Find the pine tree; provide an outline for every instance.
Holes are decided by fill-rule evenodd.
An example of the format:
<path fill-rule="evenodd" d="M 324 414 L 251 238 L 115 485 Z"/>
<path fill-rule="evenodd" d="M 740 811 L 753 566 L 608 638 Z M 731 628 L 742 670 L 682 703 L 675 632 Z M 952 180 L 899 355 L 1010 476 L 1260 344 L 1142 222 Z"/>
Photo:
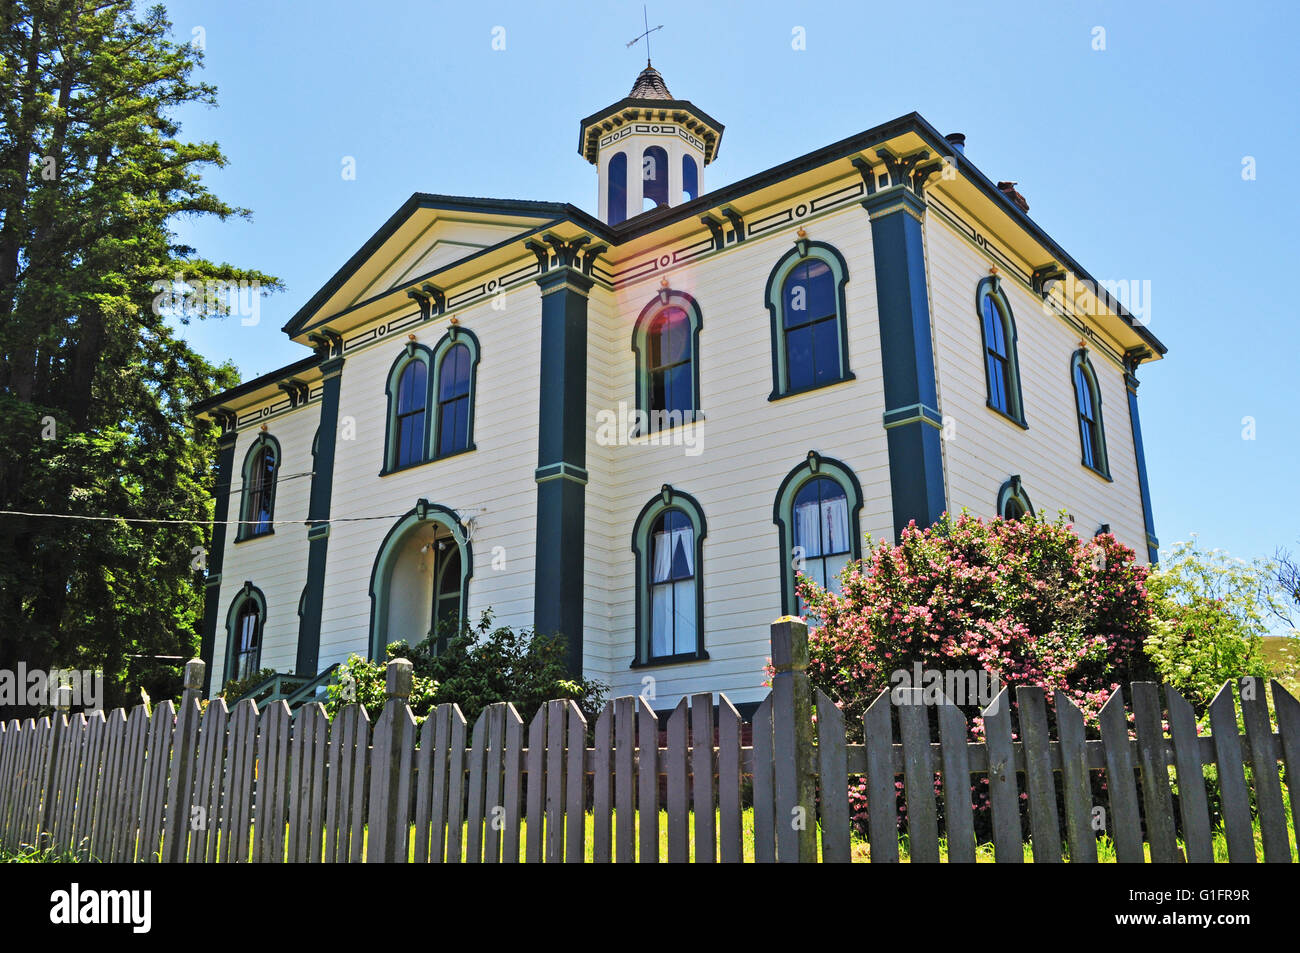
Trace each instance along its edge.
<path fill-rule="evenodd" d="M 260 272 L 206 260 L 179 242 L 172 227 L 180 216 L 244 217 L 250 213 L 222 202 L 202 183 L 201 170 L 226 162 L 216 142 L 185 142 L 173 116 L 185 103 L 215 104 L 216 89 L 192 78 L 203 58 L 200 49 L 174 41 L 162 6 L 138 14 L 132 3 L 77 0 L 18 0 L 0 5 L 0 444 L 0 509 L 35 513 L 192 520 L 196 523 L 126 523 L 0 515 L 0 668 L 103 668 L 111 704 L 160 674 L 154 656 L 192 656 L 201 609 L 201 557 L 212 512 L 214 433 L 189 418 L 190 405 L 237 382 L 233 366 L 213 366 L 176 336 L 157 300 L 178 274 L 192 288 L 211 281 L 252 282 L 269 291 L 280 283 Z M 181 319 L 222 315 L 227 309 L 221 299 L 199 295 Z"/>

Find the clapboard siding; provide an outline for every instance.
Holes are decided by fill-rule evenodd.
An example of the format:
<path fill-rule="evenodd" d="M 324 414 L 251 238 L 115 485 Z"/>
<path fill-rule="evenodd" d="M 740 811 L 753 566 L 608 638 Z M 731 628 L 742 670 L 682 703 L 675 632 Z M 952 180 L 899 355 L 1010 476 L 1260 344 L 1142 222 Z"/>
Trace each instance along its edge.
<path fill-rule="evenodd" d="M 863 486 L 862 530 L 879 536 L 892 527 L 876 299 L 870 227 L 866 214 L 856 206 L 807 224 L 809 238 L 836 246 L 849 266 L 846 296 L 850 366 L 857 380 L 769 403 L 772 386 L 770 321 L 763 294 L 770 271 L 793 244 L 795 226 L 754 240 L 670 276 L 670 288 L 692 294 L 701 309 L 700 364 L 702 450 L 691 457 L 683 445 L 598 447 L 590 440 L 587 527 L 589 557 L 601 563 L 588 566 L 587 672 L 610 683 L 614 694 L 641 692 L 644 676 L 655 678 L 654 708 L 664 710 L 695 691 L 724 691 L 736 702 L 756 702 L 762 695 L 763 669 L 770 649 L 762 635 L 768 622 L 780 614 L 779 540 L 771 512 L 781 480 L 813 450 L 851 466 Z M 709 661 L 631 669 L 635 638 L 635 560 L 630 544 L 635 517 L 665 482 L 695 497 L 709 526 L 703 553 L 705 606 L 704 635 Z M 620 400 L 635 410 L 635 368 L 630 336 L 635 319 L 659 291 L 657 277 L 611 293 L 597 288 L 590 311 L 592 381 L 587 392 L 593 432 L 598 410 L 618 412 Z M 607 367 L 607 381 L 594 372 Z"/>
<path fill-rule="evenodd" d="M 214 651 L 214 690 L 225 683 L 226 620 L 233 601 L 246 580 L 261 590 L 267 601 L 261 660 L 262 667 L 292 672 L 296 661 L 299 619 L 298 608 L 306 578 L 308 544 L 305 521 L 307 516 L 312 466 L 312 444 L 319 421 L 319 400 L 269 420 L 267 432 L 280 443 L 281 456 L 274 508 L 275 533 L 236 543 L 238 526 L 228 526 L 223 559 L 218 618 Z M 249 449 L 262 433 L 258 427 L 251 427 L 237 434 L 228 519 L 240 519 L 242 498 L 242 471 Z"/>
<path fill-rule="evenodd" d="M 1020 474 L 1037 516 L 1054 519 L 1060 509 L 1073 516 L 1077 533 L 1087 538 L 1106 522 L 1120 541 L 1136 550 L 1139 560 L 1146 561 L 1145 530 L 1123 371 L 1097 348 L 1089 352 L 1099 379 L 1111 483 L 1082 465 L 1070 360 L 1079 345 L 1079 335 L 1058 317 L 1044 313 L 1040 300 L 1009 277 L 1001 282 L 1015 315 L 1024 410 L 1029 429 L 1023 429 L 988 408 L 980 325 L 975 309 L 975 289 L 993 263 L 934 214 L 926 222 L 928 270 L 941 408 L 956 430 L 944 443 L 949 510 L 956 512 L 964 507 L 980 517 L 994 516 L 999 488 L 1013 474 Z"/>
<path fill-rule="evenodd" d="M 538 367 L 540 348 L 540 298 L 531 287 L 507 294 L 504 308 L 494 309 L 487 303 L 457 313 L 460 326 L 475 333 L 480 345 L 474 424 L 476 450 L 381 477 L 387 410 L 385 386 L 389 369 L 404 347 L 406 337 L 370 347 L 349 356 L 343 371 L 340 395 L 340 430 L 354 420 L 356 439 L 338 441 L 333 487 L 332 518 L 323 609 L 320 662 L 322 669 L 354 652 L 367 652 L 370 626 L 370 576 L 381 545 L 392 526 L 422 498 L 456 511 L 463 521 L 473 517 L 473 571 L 466 610 L 474 622 L 481 610 L 492 607 L 497 623 L 522 627 L 532 623 L 536 490 L 533 474 L 537 456 L 538 384 L 536 374 L 519 371 Z M 433 347 L 448 329 L 448 320 L 442 319 L 416 330 L 418 342 Z"/>

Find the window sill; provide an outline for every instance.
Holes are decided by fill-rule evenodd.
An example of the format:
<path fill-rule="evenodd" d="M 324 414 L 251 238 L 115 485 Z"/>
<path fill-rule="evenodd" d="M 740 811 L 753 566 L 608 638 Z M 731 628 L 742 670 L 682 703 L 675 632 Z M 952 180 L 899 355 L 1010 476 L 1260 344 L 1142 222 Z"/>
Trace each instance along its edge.
<path fill-rule="evenodd" d="M 1086 470 L 1108 483 L 1114 483 L 1113 479 L 1108 471 L 1102 470 L 1092 466 L 1081 460 L 1081 466 Z"/>
<path fill-rule="evenodd" d="M 852 381 L 856 380 L 856 376 L 851 371 L 845 375 L 830 381 L 794 390 L 787 390 L 783 392 L 775 390 L 768 397 L 769 402 L 797 396 Z"/>
<path fill-rule="evenodd" d="M 465 448 L 442 456 L 435 456 L 398 467 L 386 468 L 380 470 L 377 476 L 382 477 L 414 469 L 464 454 L 476 450 L 476 445 L 471 444 Z"/>
<path fill-rule="evenodd" d="M 266 537 L 276 535 L 273 528 L 261 532 L 238 535 L 234 541 L 235 545 Z"/>
<path fill-rule="evenodd" d="M 629 669 L 638 669 L 662 666 L 675 665 L 711 660 L 706 651 L 701 650 L 694 653 L 684 653 L 672 656 L 657 657 L 646 660 L 635 660 L 630 664 Z"/>
<path fill-rule="evenodd" d="M 1030 429 L 1027 423 L 1022 417 L 1019 418 L 1006 412 L 994 405 L 990 402 L 986 401 L 986 407 L 998 416 L 1015 425 L 1024 430 Z"/>

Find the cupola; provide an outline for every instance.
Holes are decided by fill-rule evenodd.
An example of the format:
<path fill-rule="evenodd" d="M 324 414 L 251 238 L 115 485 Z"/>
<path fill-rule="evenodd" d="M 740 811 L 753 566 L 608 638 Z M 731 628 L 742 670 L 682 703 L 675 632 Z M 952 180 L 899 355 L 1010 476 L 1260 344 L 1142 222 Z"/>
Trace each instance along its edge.
<path fill-rule="evenodd" d="M 662 75 L 647 61 L 647 67 L 638 75 L 628 96 L 581 121 L 579 152 L 598 169 L 599 218 L 610 225 L 618 224 L 645 211 L 666 206 L 675 206 L 698 197 L 703 191 L 703 169 L 715 158 L 724 127 L 690 102 L 673 98 Z"/>

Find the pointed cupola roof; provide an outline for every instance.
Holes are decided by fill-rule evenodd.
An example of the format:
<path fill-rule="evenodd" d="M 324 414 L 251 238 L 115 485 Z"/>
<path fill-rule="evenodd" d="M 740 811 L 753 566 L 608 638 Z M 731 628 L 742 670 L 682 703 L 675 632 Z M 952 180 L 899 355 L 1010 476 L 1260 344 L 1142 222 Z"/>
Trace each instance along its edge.
<path fill-rule="evenodd" d="M 647 61 L 647 66 L 638 76 L 627 98 L 638 99 L 672 100 L 672 96 L 667 87 L 662 75 Z"/>
<path fill-rule="evenodd" d="M 581 121 L 578 152 L 592 163 L 596 163 L 601 143 L 631 123 L 675 123 L 703 150 L 705 165 L 716 157 L 724 126 L 688 101 L 675 99 L 670 92 L 662 75 L 647 60 L 647 65 L 637 77 L 628 96 Z"/>

